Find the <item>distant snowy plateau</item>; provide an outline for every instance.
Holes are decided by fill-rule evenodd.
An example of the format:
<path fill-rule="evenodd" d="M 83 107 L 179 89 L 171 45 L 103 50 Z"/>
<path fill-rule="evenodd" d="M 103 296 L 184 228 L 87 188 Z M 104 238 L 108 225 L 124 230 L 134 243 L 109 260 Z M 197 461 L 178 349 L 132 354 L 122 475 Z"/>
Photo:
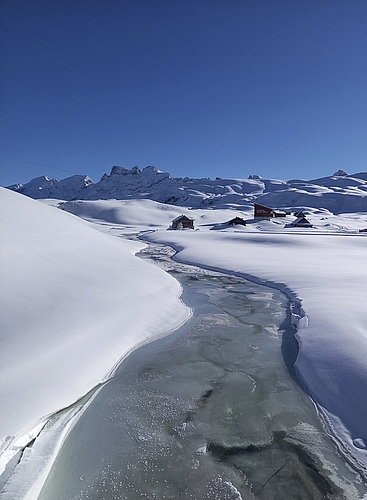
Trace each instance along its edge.
<path fill-rule="evenodd" d="M 174 260 L 242 277 L 281 290 L 289 299 L 299 347 L 295 368 L 345 456 L 367 481 L 367 171 L 350 175 L 340 170 L 331 176 L 312 180 L 266 180 L 257 175 L 244 179 L 202 179 L 174 178 L 154 167 L 127 169 L 115 166 L 95 184 L 86 176 L 77 175 L 58 181 L 45 177 L 0 189 L 0 498 L 2 483 L 10 492 L 8 479 L 23 450 L 39 433 L 50 415 L 71 404 L 113 374 L 114 368 L 131 349 L 157 336 L 169 333 L 188 319 L 192 313 L 180 299 L 181 287 L 171 274 L 135 256 L 147 244 L 168 245 L 176 250 Z M 172 230 L 172 223 L 182 214 L 194 223 L 194 230 Z M 37 475 L 46 475 L 54 451 L 47 450 L 37 468 Z M 254 203 L 273 209 L 279 217 L 254 217 Z M 26 492 L 15 497 L 34 500 L 38 495 L 30 490 L 35 474 L 29 482 L 21 480 Z M 293 224 L 300 212 L 310 223 L 308 227 L 297 227 Z M 247 222 L 232 226 L 228 222 L 237 217 Z M 35 451 L 29 448 L 23 459 L 30 461 Z"/>
<path fill-rule="evenodd" d="M 45 177 L 38 177 L 25 184 L 16 184 L 7 188 L 36 199 L 44 199 L 49 198 L 66 200 L 147 199 L 167 204 L 197 208 L 248 208 L 255 201 L 261 204 L 278 208 L 289 207 L 304 207 L 323 208 L 335 213 L 367 211 L 367 172 L 349 175 L 342 171 L 338 171 L 332 176 L 307 181 L 303 180 L 266 180 L 257 175 L 252 175 L 247 179 L 223 179 L 217 177 L 214 181 L 208 178 L 196 179 L 171 177 L 169 173 L 162 172 L 155 167 L 149 166 L 141 170 L 137 166 L 129 170 L 115 165 L 111 170 L 110 175 L 104 174 L 99 182 L 95 183 L 87 176 L 75 175 L 59 181 Z"/>

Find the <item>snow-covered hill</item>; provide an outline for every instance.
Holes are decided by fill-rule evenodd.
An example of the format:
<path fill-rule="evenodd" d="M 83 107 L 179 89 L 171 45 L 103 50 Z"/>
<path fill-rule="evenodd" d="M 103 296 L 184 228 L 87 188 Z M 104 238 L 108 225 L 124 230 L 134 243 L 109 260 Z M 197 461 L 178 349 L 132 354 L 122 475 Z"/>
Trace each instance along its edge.
<path fill-rule="evenodd" d="M 1 462 L 20 450 L 16 443 L 4 457 L 2 453 L 14 436 L 40 418 L 76 400 L 105 378 L 118 360 L 137 344 L 177 326 L 189 316 L 189 310 L 177 299 L 182 290 L 178 283 L 166 273 L 134 256 L 144 245 L 140 243 L 114 238 L 95 230 L 79 218 L 60 210 L 0 188 L 0 233 L 1 237 L 0 260 L 0 408 L 0 476 L 3 471 Z"/>
<path fill-rule="evenodd" d="M 367 171 L 350 175 L 340 170 L 331 176 L 312 180 L 266 180 L 257 175 L 252 175 L 247 179 L 208 179 L 175 178 L 150 165 L 142 170 L 136 167 L 129 170 L 122 167 L 114 166 L 109 175 L 104 174 L 99 182 L 95 183 L 87 176 L 75 175 L 59 181 L 45 177 L 38 177 L 25 184 L 12 185 L 7 188 L 33 198 L 39 199 L 54 198 L 68 201 L 72 200 L 149 199 L 166 204 L 197 208 L 235 208 L 248 209 L 254 201 L 274 208 L 303 209 L 307 207 L 324 208 L 334 213 L 342 213 L 367 211 Z"/>

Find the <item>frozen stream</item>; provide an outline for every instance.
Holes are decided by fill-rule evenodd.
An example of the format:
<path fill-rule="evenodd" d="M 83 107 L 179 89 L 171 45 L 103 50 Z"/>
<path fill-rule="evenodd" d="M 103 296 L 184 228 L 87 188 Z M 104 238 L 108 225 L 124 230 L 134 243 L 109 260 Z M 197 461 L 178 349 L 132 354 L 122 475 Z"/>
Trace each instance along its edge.
<path fill-rule="evenodd" d="M 360 499 L 366 490 L 359 476 L 346 464 L 321 424 L 312 402 L 296 383 L 285 366 L 282 352 L 290 364 L 296 354 L 292 328 L 289 324 L 288 300 L 278 291 L 250 283 L 242 279 L 179 264 L 170 260 L 170 251 L 164 247 L 150 246 L 141 256 L 155 261 L 182 282 L 184 302 L 193 308 L 193 316 L 184 326 L 170 335 L 138 348 L 123 360 L 112 379 L 95 394 L 67 436 L 38 497 L 43 500 L 100 499 L 219 499 L 223 500 L 246 499 L 282 500 L 289 499 Z"/>

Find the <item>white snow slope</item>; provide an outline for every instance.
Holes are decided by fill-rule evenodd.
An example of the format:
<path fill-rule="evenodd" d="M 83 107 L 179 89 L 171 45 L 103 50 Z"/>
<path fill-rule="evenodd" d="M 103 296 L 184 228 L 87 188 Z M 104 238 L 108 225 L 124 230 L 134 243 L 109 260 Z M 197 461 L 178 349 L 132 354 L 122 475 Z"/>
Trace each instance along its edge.
<path fill-rule="evenodd" d="M 183 322 L 191 312 L 178 299 L 182 290 L 176 281 L 161 270 L 133 256 L 144 244 L 120 239 L 96 231 L 86 222 L 70 214 L 0 187 L 1 238 L 0 291 L 1 311 L 0 360 L 0 438 L 10 435 L 16 435 L 34 424 L 36 420 L 73 402 L 106 377 L 115 364 L 132 347 L 154 336 L 170 330 Z"/>

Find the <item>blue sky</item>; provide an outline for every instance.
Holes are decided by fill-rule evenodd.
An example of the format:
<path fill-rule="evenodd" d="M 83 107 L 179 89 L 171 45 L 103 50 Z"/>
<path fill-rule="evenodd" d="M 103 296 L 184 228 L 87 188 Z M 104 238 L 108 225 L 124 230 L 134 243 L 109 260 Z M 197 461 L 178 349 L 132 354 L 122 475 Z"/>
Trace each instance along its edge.
<path fill-rule="evenodd" d="M 42 174 L 60 179 L 76 173 L 86 174 L 96 181 L 115 164 L 126 167 L 154 165 L 174 176 L 245 178 L 252 174 L 281 179 L 301 178 L 308 179 L 329 175 L 341 168 L 351 173 L 367 170 L 367 2 L 362 0 L 62 0 L 0 0 L 0 185 L 25 182 Z"/>

